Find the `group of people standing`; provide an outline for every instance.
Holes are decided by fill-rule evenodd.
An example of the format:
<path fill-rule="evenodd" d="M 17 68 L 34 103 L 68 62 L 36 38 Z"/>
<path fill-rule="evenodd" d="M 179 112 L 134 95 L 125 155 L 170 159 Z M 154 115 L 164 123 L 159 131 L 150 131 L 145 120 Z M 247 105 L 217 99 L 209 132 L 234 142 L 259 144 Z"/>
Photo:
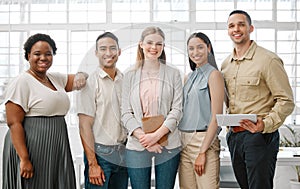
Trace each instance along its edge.
<path fill-rule="evenodd" d="M 219 188 L 220 154 L 220 141 L 218 137 L 220 130 L 216 120 L 216 114 L 223 114 L 223 105 L 226 104 L 228 114 L 257 114 L 258 118 L 256 123 L 246 120 L 241 120 L 240 125 L 235 127 L 228 127 L 227 140 L 232 160 L 234 172 L 240 187 L 244 189 L 273 188 L 273 181 L 279 144 L 279 136 L 278 129 L 294 108 L 293 95 L 282 61 L 276 54 L 257 45 L 250 37 L 254 29 L 249 14 L 242 10 L 234 10 L 229 15 L 227 23 L 229 35 L 234 44 L 233 52 L 224 61 L 220 70 L 217 66 L 211 41 L 204 33 L 198 32 L 191 35 L 187 42 L 187 50 L 191 72 L 182 80 L 179 70 L 167 64 L 164 48 L 165 35 L 159 27 L 152 26 L 144 29 L 138 44 L 136 60 L 136 64 L 123 74 L 116 65 L 121 52 L 118 39 L 112 32 L 105 32 L 97 38 L 95 53 L 100 66 L 88 76 L 84 73 L 80 72 L 75 75 L 66 75 L 46 72 L 52 66 L 52 58 L 56 51 L 55 42 L 46 34 L 36 34 L 29 38 L 24 46 L 26 59 L 30 64 L 29 70 L 18 77 L 7 89 L 5 101 L 7 118 L 7 123 L 10 129 L 6 136 L 3 157 L 3 189 L 21 188 L 76 189 L 74 171 L 64 117 L 69 107 L 69 101 L 65 92 L 77 89 L 76 99 L 81 141 L 84 149 L 85 189 L 103 188 L 116 189 L 127 188 L 129 183 L 133 189 L 149 189 L 151 185 L 151 173 L 153 163 L 155 172 L 155 187 L 159 189 L 174 189 L 176 175 L 178 171 L 180 189 L 210 189 Z M 155 126 L 160 117 L 164 117 L 159 127 L 150 133 L 145 131 L 144 118 L 150 119 Z M 161 142 L 163 137 L 167 137 L 167 141 Z"/>

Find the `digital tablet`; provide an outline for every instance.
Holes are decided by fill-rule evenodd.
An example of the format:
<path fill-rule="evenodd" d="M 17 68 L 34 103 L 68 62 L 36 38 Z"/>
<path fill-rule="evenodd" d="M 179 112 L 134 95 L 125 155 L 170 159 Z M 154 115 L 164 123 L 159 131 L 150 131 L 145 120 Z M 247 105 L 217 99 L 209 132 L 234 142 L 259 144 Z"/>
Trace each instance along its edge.
<path fill-rule="evenodd" d="M 244 119 L 247 119 L 255 123 L 257 122 L 257 115 L 255 114 L 216 114 L 216 118 L 217 120 L 218 126 L 240 126 L 240 124 L 239 122 Z"/>

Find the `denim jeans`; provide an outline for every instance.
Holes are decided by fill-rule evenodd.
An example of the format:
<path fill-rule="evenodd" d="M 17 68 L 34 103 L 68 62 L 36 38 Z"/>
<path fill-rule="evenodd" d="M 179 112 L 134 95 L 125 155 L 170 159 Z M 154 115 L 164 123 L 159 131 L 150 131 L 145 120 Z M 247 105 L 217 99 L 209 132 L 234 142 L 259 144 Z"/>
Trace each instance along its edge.
<path fill-rule="evenodd" d="M 132 189 L 151 189 L 151 180 L 152 158 L 154 161 L 155 167 L 155 189 L 173 189 L 174 187 L 176 176 L 180 158 L 180 148 L 173 149 L 169 150 L 164 148 L 162 153 L 151 153 L 146 150 L 142 151 L 126 150 L 126 160 L 128 171 L 129 176 Z"/>
<path fill-rule="evenodd" d="M 105 181 L 103 186 L 95 185 L 90 183 L 89 180 L 89 168 L 87 159 L 85 153 L 84 155 L 85 171 L 84 169 L 85 181 L 85 189 L 116 189 L 114 188 L 121 189 L 127 189 L 128 187 L 128 176 L 127 169 L 125 166 L 125 147 L 124 145 L 120 145 L 108 146 L 99 144 L 95 144 L 95 151 L 98 164 L 100 165 L 104 172 L 105 177 L 106 181 Z"/>
<path fill-rule="evenodd" d="M 227 135 L 227 139 L 228 145 L 232 160 L 233 169 L 237 180 L 241 188 L 246 189 L 273 189 L 273 181 L 279 147 L 279 135 L 278 131 L 271 133 L 261 134 L 263 133 L 251 133 L 247 131 L 236 133 L 230 131 Z"/>

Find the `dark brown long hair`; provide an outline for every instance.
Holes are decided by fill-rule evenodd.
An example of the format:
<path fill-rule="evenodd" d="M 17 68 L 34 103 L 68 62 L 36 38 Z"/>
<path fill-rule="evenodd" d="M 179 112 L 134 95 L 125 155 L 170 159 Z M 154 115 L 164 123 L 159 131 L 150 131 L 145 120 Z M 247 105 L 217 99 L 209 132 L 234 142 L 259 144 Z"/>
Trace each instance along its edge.
<path fill-rule="evenodd" d="M 198 33 L 194 33 L 191 35 L 190 36 L 187 41 L 187 46 L 189 42 L 192 38 L 199 38 L 204 41 L 204 42 L 207 46 L 209 49 L 209 46 L 211 50 L 208 56 L 208 63 L 218 70 L 218 69 L 215 58 L 213 48 L 211 44 L 211 42 L 208 37 L 208 36 L 201 32 L 196 32 Z M 194 70 L 196 69 L 196 65 L 190 58 L 189 56 L 189 62 L 191 70 L 195 71 Z"/>

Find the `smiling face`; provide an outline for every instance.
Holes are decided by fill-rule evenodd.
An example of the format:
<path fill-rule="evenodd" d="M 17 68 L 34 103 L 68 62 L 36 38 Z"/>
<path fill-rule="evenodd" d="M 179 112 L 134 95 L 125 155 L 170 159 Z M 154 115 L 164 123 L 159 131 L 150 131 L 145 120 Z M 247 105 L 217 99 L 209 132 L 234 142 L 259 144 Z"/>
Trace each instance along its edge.
<path fill-rule="evenodd" d="M 121 53 L 121 51 L 118 46 L 117 42 L 113 39 L 109 37 L 105 37 L 100 39 L 99 39 L 97 43 L 97 49 L 95 52 L 95 53 L 98 58 L 100 65 L 101 68 L 115 68 L 118 58 Z"/>
<path fill-rule="evenodd" d="M 29 54 L 28 55 L 28 60 L 30 64 L 30 69 L 35 72 L 38 73 L 46 73 L 47 70 L 51 67 L 53 59 L 53 51 L 51 47 L 48 42 L 42 41 L 37 41 L 32 47 Z"/>
<path fill-rule="evenodd" d="M 228 34 L 233 42 L 236 44 L 244 44 L 250 41 L 250 35 L 253 31 L 254 29 L 253 25 L 250 25 L 245 15 L 241 14 L 232 14 L 228 19 L 228 23 L 227 21 L 228 27 Z"/>
<path fill-rule="evenodd" d="M 196 67 L 198 67 L 206 63 L 208 63 L 208 54 L 210 51 L 210 49 L 204 41 L 198 37 L 194 37 L 190 39 L 188 43 L 188 53 L 189 57 L 196 65 Z"/>
<path fill-rule="evenodd" d="M 158 59 L 161 55 L 164 48 L 164 40 L 162 36 L 157 33 L 153 34 L 151 34 L 146 36 L 143 41 L 140 42 L 140 48 L 144 49 L 143 50 L 145 60 L 158 60 Z"/>

